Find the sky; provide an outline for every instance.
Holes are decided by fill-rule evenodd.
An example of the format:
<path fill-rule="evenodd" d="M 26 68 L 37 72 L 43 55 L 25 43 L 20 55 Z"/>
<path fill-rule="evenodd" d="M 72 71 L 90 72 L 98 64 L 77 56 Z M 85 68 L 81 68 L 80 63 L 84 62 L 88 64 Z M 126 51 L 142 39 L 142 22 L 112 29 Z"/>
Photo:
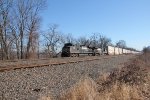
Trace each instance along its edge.
<path fill-rule="evenodd" d="M 146 46 L 150 45 L 150 0 L 48 0 L 46 9 L 42 12 L 41 17 L 42 15 L 42 30 L 47 30 L 49 24 L 55 24 L 59 25 L 59 30 L 65 34 L 71 33 L 75 38 L 82 37 L 88 37 L 93 33 L 98 32 L 111 39 L 113 44 L 120 40 L 125 40 L 128 47 L 131 47 L 140 50 L 145 46 Z"/>

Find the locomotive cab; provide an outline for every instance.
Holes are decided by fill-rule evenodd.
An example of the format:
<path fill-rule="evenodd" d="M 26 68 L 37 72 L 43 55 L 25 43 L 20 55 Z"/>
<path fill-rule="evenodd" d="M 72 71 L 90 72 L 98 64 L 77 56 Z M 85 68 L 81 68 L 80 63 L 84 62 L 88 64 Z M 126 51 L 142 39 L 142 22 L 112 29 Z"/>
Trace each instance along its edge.
<path fill-rule="evenodd" d="M 70 47 L 74 45 L 70 43 L 66 43 L 62 49 L 62 52 L 61 57 L 70 57 Z"/>
<path fill-rule="evenodd" d="M 69 57 L 70 55 L 70 47 L 64 47 L 63 46 L 62 51 L 61 57 Z"/>

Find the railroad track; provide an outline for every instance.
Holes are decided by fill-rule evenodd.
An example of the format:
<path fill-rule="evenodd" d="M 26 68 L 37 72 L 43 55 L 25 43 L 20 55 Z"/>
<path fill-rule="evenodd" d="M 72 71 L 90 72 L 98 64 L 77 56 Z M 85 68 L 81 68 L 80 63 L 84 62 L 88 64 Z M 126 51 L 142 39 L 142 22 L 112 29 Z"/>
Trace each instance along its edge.
<path fill-rule="evenodd" d="M 41 67 L 53 65 L 59 65 L 71 63 L 76 63 L 80 62 L 91 61 L 103 59 L 107 59 L 111 57 L 112 58 L 113 57 L 117 57 L 115 56 L 105 56 L 101 57 L 96 57 L 92 58 L 94 57 L 89 58 L 91 57 L 87 58 L 82 58 L 71 60 L 65 61 L 65 58 L 64 60 L 49 62 L 51 63 L 39 64 L 35 64 L 25 65 L 27 64 L 22 65 L 18 65 L 18 64 L 11 66 L 10 65 L 8 66 L 0 67 L 0 72 L 9 71 L 11 70 L 22 69 L 28 68 Z"/>

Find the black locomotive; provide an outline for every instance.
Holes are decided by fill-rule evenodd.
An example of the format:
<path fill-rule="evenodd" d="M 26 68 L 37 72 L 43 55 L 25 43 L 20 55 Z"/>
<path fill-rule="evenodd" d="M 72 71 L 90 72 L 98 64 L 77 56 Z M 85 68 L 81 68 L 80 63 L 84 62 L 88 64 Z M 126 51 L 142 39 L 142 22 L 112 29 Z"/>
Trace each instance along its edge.
<path fill-rule="evenodd" d="M 77 57 L 81 55 L 91 55 L 89 56 L 101 55 L 101 49 L 99 48 L 93 47 L 89 47 L 81 45 L 74 45 L 71 43 L 66 43 L 62 49 L 62 51 L 61 56 L 64 57 Z"/>

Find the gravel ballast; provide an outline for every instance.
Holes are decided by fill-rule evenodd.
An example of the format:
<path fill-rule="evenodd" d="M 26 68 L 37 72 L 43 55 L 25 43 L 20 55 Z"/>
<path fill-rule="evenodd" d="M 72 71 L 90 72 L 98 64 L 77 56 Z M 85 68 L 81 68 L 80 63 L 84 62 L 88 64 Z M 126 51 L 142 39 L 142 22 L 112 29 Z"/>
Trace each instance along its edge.
<path fill-rule="evenodd" d="M 96 79 L 100 76 L 99 75 L 103 73 L 112 71 L 115 68 L 121 67 L 120 63 L 121 64 L 128 61 L 135 56 L 132 55 L 119 55 L 121 56 L 113 57 L 111 58 L 98 60 L 81 62 L 77 63 L 73 63 L 61 65 L 52 65 L 43 67 L 39 67 L 27 69 L 20 69 L 2 72 L 0 74 L 0 100 L 37 100 L 39 97 L 47 95 L 52 95 L 56 97 L 63 91 L 69 88 L 73 85 L 80 80 L 80 78 L 84 76 L 88 76 L 92 78 L 92 79 Z"/>

